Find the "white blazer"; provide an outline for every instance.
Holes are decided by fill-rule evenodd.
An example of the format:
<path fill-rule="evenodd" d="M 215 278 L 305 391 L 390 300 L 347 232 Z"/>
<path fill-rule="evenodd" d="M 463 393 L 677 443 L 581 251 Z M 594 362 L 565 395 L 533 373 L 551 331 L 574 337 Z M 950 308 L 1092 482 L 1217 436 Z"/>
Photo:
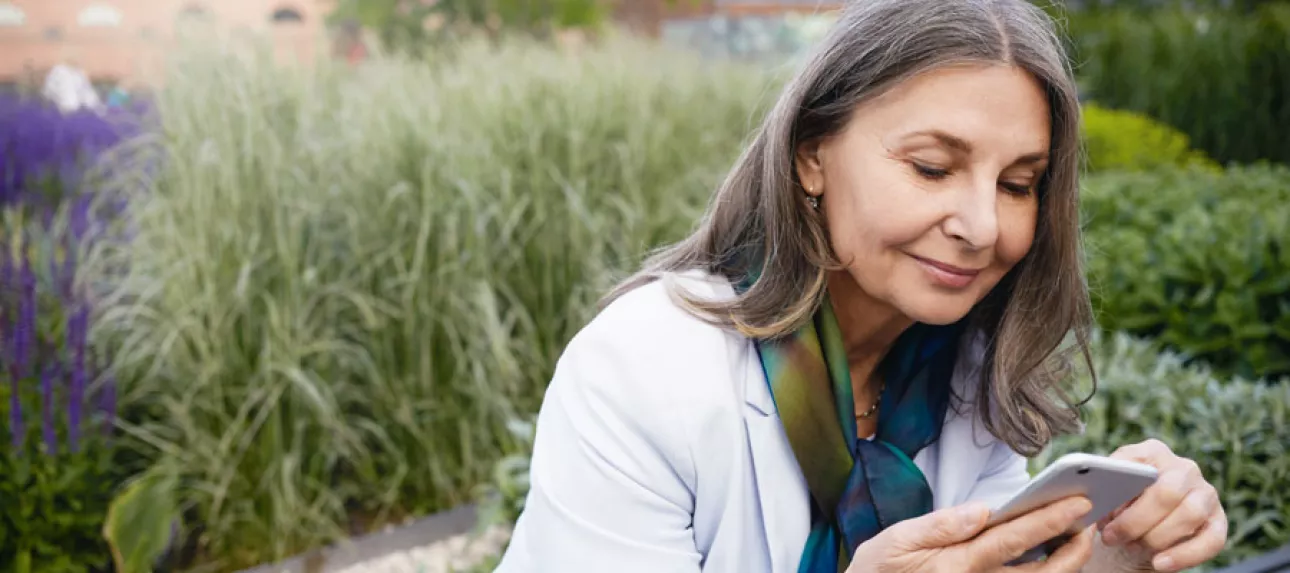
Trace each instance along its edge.
<path fill-rule="evenodd" d="M 660 281 L 638 288 L 612 303 L 572 339 L 559 361 L 539 414 L 531 470 L 531 489 L 498 572 L 643 572 L 795 572 L 810 529 L 808 489 L 779 419 L 752 340 L 700 321 L 674 304 Z M 922 450 L 913 460 L 929 480 L 936 510 L 970 501 L 1000 502 L 1028 481 L 1025 459 L 976 424 L 970 403 L 949 410 L 939 441 Z M 728 281 L 690 272 L 675 279 L 696 296 L 734 296 Z M 963 359 L 957 366 L 953 384 L 960 384 L 976 359 Z"/>

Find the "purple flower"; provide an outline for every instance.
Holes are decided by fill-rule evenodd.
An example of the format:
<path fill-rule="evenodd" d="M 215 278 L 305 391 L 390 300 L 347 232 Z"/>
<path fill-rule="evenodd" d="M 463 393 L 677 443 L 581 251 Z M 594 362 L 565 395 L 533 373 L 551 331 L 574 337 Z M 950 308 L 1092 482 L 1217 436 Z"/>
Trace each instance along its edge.
<path fill-rule="evenodd" d="M 68 438 L 70 450 L 74 453 L 79 451 L 83 402 L 86 379 L 85 356 L 87 334 L 89 318 L 88 305 L 80 303 L 68 321 L 67 330 L 67 348 L 71 360 L 68 417 Z"/>
<path fill-rule="evenodd" d="M 4 233 L 0 232 L 0 359 L 3 359 L 5 364 L 12 365 L 13 361 L 11 354 L 12 322 L 10 302 L 16 289 L 14 283 L 14 276 L 15 272 L 10 254 L 11 250 L 8 244 L 4 239 Z"/>
<path fill-rule="evenodd" d="M 70 238 L 73 244 L 87 237 L 90 226 L 90 213 L 93 202 L 93 196 L 87 194 L 81 196 L 76 199 L 71 210 L 69 224 Z"/>
<path fill-rule="evenodd" d="M 10 247 L 6 241 L 3 233 L 0 233 L 0 289 L 6 289 L 11 288 L 14 269 L 11 256 L 11 251 Z M 1 296 L 4 290 L 0 290 Z"/>
<path fill-rule="evenodd" d="M 56 421 L 54 416 L 56 399 L 54 382 L 61 374 L 57 361 L 46 366 L 42 373 L 40 383 L 40 390 L 42 401 L 42 432 L 47 454 L 56 456 L 57 450 L 57 435 L 55 425 Z"/>
<path fill-rule="evenodd" d="M 133 109 L 115 109 L 105 115 L 86 110 L 64 114 L 42 100 L 0 95 L 0 205 L 9 205 L 21 202 L 29 204 L 58 204 L 63 196 L 78 193 L 84 181 L 85 169 L 96 155 L 137 132 L 145 125 L 144 119 L 150 111 L 146 106 L 137 106 Z"/>
<path fill-rule="evenodd" d="M 20 380 L 28 375 L 35 343 L 36 331 L 36 279 L 32 269 L 28 250 L 25 245 L 21 249 L 21 268 L 19 274 L 18 304 L 19 308 L 17 319 L 13 326 L 11 359 L 13 363 L 14 377 Z"/>
<path fill-rule="evenodd" d="M 0 368 L 8 371 L 11 392 L 8 421 L 14 446 L 21 447 L 27 434 L 19 395 L 32 392 L 35 382 L 43 401 L 39 410 L 27 410 L 30 424 L 40 417 L 46 449 L 54 453 L 65 415 L 69 450 L 77 451 L 83 444 L 87 411 L 102 410 L 109 434 L 116 414 L 116 383 L 92 360 L 86 358 L 90 313 L 88 294 L 75 284 L 80 248 L 90 241 L 128 239 L 107 233 L 109 222 L 118 217 L 126 218 L 126 193 L 113 186 L 100 184 L 98 168 L 110 171 L 114 166 L 97 160 L 104 151 L 151 126 L 151 106 L 145 104 L 101 114 L 89 111 L 64 114 L 39 100 L 21 98 L 0 94 L 0 208 L 18 209 L 21 219 L 32 222 L 16 245 L 5 241 L 15 236 L 12 231 L 0 232 Z M 65 316 L 63 340 L 55 340 L 38 329 L 38 314 L 47 308 Z M 55 217 L 66 213 L 67 227 L 54 226 Z M 68 402 L 65 413 L 54 404 L 64 399 Z M 101 375 L 105 378 L 92 390 L 89 383 Z M 66 378 L 66 391 L 57 385 Z"/>

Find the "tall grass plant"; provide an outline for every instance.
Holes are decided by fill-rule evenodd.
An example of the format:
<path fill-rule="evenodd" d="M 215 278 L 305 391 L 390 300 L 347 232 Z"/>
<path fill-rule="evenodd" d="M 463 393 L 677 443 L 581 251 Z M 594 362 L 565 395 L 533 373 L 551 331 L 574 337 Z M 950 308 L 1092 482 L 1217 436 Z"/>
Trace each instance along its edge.
<path fill-rule="evenodd" d="M 205 559 L 223 568 L 277 559 L 366 527 L 468 501 L 471 487 L 487 480 L 496 459 L 515 447 L 505 421 L 535 410 L 562 345 L 587 318 L 616 271 L 633 266 L 647 248 L 685 233 L 769 98 L 765 76 L 616 38 L 606 48 L 571 54 L 518 42 L 461 46 L 452 58 L 428 63 L 379 58 L 357 69 L 325 62 L 288 69 L 235 52 L 179 52 L 156 104 L 162 121 L 156 142 L 132 160 L 138 197 L 132 218 L 136 233 L 127 248 L 97 250 L 91 262 L 101 269 L 128 269 L 94 337 L 114 356 L 122 406 L 134 413 L 124 430 L 147 455 L 182 467 L 180 499 Z"/>

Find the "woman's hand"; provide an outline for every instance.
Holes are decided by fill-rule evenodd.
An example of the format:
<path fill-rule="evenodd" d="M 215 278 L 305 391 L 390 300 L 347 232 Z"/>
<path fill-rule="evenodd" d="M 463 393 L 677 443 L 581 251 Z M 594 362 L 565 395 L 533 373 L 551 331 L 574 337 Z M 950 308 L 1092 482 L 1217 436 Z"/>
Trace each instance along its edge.
<path fill-rule="evenodd" d="M 1020 557 L 1027 551 L 1069 531 L 1074 524 L 1091 510 L 1091 503 L 1084 497 L 1074 497 L 1059 501 L 983 531 L 990 510 L 977 503 L 938 511 L 893 525 L 858 548 L 848 569 L 848 573 L 911 573 L 944 572 L 985 573 L 1004 570 L 1004 565 Z M 1093 530 L 1091 526 L 1068 541 L 1045 561 L 1029 563 L 1005 569 L 1011 571 L 1057 573 L 1075 573 L 1087 562 L 1092 550 Z"/>
<path fill-rule="evenodd" d="M 1177 571 L 1198 565 L 1212 558 L 1222 550 L 1226 542 L 1228 523 L 1215 488 L 1207 482 L 1195 462 L 1175 455 L 1168 446 L 1153 439 L 1116 450 L 1110 457 L 1148 464 L 1159 470 L 1159 479 L 1138 498 L 1114 512 L 1102 529 L 1102 544 L 1109 547 L 1130 546 L 1141 550 L 1118 552 L 1122 555 L 1139 555 L 1137 563 L 1124 563 L 1127 570 Z"/>

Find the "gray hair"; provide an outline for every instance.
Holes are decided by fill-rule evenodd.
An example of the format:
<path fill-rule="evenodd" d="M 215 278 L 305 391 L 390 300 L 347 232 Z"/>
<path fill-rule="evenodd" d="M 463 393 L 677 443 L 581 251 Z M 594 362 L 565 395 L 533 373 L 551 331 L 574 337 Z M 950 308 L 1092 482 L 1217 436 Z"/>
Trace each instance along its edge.
<path fill-rule="evenodd" d="M 1054 23 L 1043 10 L 1023 0 L 855 0 L 847 4 L 835 26 L 787 86 L 715 194 L 699 227 L 688 237 L 651 255 L 641 270 L 617 286 L 602 302 L 605 306 L 629 290 L 677 272 L 698 269 L 751 285 L 742 295 L 726 301 L 701 300 L 671 284 L 672 296 L 698 318 L 758 338 L 772 338 L 789 333 L 810 319 L 823 298 L 828 270 L 842 268 L 830 246 L 824 220 L 810 205 L 795 172 L 793 156 L 801 144 L 840 133 L 856 108 L 913 76 L 956 64 L 1007 64 L 1027 71 L 1045 88 L 1051 115 L 1050 165 L 1039 184 L 1039 216 L 1032 249 L 968 316 L 974 337 L 984 341 L 975 409 L 988 429 L 1018 452 L 1036 454 L 1056 435 L 1078 428 L 1078 411 L 1067 388 L 1068 354 L 1059 351 L 1069 333 L 1091 369 L 1087 342 L 1092 316 L 1082 265 L 1078 211 L 1079 139 L 1080 110 L 1075 82 Z"/>

